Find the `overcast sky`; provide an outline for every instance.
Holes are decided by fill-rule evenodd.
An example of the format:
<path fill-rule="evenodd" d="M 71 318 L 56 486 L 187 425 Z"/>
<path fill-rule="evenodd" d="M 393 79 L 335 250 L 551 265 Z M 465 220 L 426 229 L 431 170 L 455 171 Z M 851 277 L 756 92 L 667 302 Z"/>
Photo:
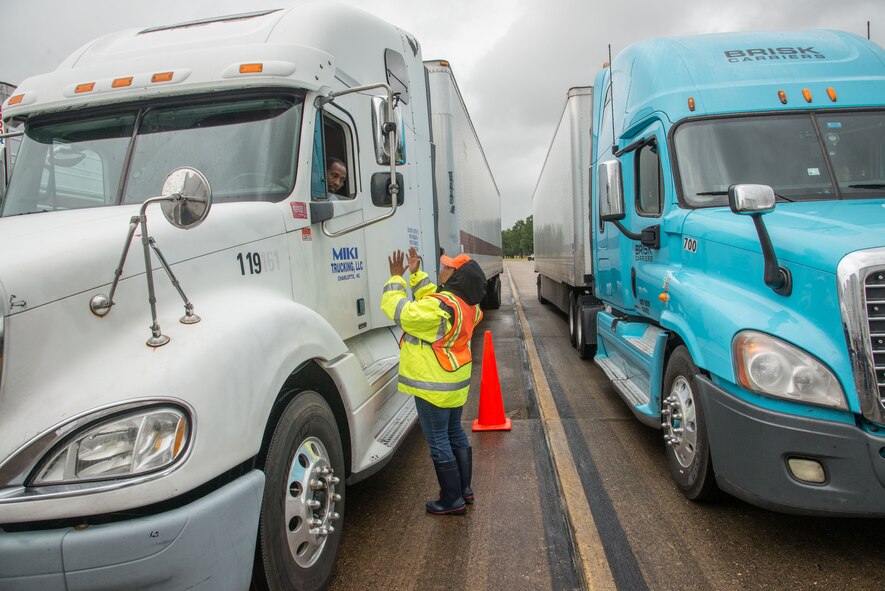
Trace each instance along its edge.
<path fill-rule="evenodd" d="M 613 55 L 635 41 L 656 37 L 718 32 L 818 28 L 840 29 L 865 36 L 871 20 L 871 39 L 885 46 L 885 0 L 606 0 L 339 0 L 360 7 L 412 33 L 422 44 L 424 59 L 449 59 L 502 195 L 504 229 L 531 214 L 531 196 L 570 86 L 589 85 L 607 57 L 607 46 L 611 43 Z M 300 4 L 303 0 L 152 0 L 145 2 L 118 0 L 80 0 L 74 3 L 60 0 L 0 0 L 0 20 L 4 25 L 0 41 L 0 81 L 16 84 L 30 76 L 52 70 L 71 52 L 97 36 L 120 29 L 161 25 L 195 19 Z"/>

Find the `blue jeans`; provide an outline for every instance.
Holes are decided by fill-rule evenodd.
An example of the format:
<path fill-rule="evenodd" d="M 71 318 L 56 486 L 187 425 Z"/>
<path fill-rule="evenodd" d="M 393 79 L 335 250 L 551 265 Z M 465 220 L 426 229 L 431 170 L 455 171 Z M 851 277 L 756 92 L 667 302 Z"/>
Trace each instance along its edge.
<path fill-rule="evenodd" d="M 418 416 L 424 435 L 429 447 L 432 460 L 438 463 L 451 461 L 455 459 L 452 449 L 469 447 L 470 443 L 466 433 L 461 425 L 463 407 L 449 408 L 440 408 L 416 396 L 415 401 Z"/>

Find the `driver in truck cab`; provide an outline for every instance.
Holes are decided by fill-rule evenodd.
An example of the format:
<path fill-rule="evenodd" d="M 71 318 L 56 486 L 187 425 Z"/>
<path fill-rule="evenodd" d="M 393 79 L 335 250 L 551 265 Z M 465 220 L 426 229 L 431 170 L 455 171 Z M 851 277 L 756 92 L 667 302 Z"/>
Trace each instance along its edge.
<path fill-rule="evenodd" d="M 329 194 L 339 194 L 346 180 L 347 170 L 344 162 L 337 158 L 329 158 L 327 162 L 326 175 L 326 180 Z"/>

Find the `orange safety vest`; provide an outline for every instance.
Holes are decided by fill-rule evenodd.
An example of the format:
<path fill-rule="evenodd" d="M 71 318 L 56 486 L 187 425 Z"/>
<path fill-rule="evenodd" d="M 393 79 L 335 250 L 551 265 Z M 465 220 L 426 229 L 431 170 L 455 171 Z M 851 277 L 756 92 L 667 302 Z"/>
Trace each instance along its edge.
<path fill-rule="evenodd" d="M 444 336 L 431 344 L 440 366 L 448 372 L 453 372 L 472 361 L 470 343 L 474 329 L 483 316 L 479 306 L 476 306 L 476 315 L 465 314 L 464 310 L 474 308 L 456 295 L 444 292 L 428 294 L 429 297 L 437 298 L 453 310 L 452 327 Z"/>

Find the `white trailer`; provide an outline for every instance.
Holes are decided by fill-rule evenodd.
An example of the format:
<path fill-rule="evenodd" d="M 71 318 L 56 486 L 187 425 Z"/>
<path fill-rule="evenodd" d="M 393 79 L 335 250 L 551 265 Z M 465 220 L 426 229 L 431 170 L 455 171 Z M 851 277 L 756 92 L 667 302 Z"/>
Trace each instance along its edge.
<path fill-rule="evenodd" d="M 391 250 L 417 247 L 434 278 L 439 250 L 427 80 L 418 41 L 408 33 L 352 7 L 305 5 L 106 35 L 76 50 L 56 71 L 25 80 L 1 108 L 5 122 L 24 129 L 0 214 L 0 336 L 0 589 L 247 589 L 253 579 L 261 589 L 320 589 L 328 582 L 338 550 L 348 485 L 383 468 L 417 418 L 412 398 L 396 391 L 400 332 L 379 309 Z M 332 157 L 343 161 L 348 178 L 337 194 L 329 194 L 324 170 Z"/>
<path fill-rule="evenodd" d="M 576 335 L 585 328 L 577 323 L 578 307 L 591 304 L 592 270 L 590 219 L 590 176 L 593 87 L 575 87 L 568 91 L 565 107 L 551 143 L 542 171 L 533 194 L 533 219 L 535 270 L 538 274 L 537 280 L 538 298 L 544 303 L 550 302 L 568 315 L 569 333 L 572 344 L 577 343 Z M 589 350 L 580 350 L 582 355 L 589 354 Z"/>
<path fill-rule="evenodd" d="M 448 62 L 443 60 L 426 61 L 431 100 L 431 124 L 435 156 L 435 189 L 437 193 L 439 242 L 441 250 L 450 257 L 465 252 L 478 262 L 489 281 L 484 307 L 497 309 L 501 302 L 500 276 L 503 271 L 500 194 L 481 145 Z"/>

